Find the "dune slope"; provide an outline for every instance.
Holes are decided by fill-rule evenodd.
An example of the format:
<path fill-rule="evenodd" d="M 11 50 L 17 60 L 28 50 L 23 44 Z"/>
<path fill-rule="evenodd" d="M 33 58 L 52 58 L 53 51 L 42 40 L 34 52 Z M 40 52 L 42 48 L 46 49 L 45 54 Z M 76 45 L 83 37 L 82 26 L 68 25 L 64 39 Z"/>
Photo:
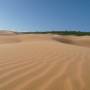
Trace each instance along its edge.
<path fill-rule="evenodd" d="M 60 42 L 57 41 L 52 38 L 54 36 L 50 35 L 19 35 L 17 36 L 13 36 L 14 40 L 19 41 L 21 42 L 11 43 L 6 43 L 0 44 L 0 90 L 90 90 L 90 48 L 73 45 Z"/>

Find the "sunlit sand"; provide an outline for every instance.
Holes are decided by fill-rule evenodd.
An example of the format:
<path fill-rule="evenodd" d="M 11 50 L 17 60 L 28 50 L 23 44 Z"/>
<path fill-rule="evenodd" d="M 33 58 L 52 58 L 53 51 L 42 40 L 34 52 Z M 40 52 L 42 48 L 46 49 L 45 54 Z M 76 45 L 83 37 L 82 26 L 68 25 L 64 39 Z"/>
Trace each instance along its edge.
<path fill-rule="evenodd" d="M 88 36 L 83 36 L 79 37 L 75 36 L 61 36 L 49 34 L 45 35 L 41 34 L 31 34 L 33 35 L 27 34 L 16 35 L 12 33 L 11 34 L 13 35 L 1 35 L 0 38 L 0 90 L 90 90 L 90 37 Z"/>

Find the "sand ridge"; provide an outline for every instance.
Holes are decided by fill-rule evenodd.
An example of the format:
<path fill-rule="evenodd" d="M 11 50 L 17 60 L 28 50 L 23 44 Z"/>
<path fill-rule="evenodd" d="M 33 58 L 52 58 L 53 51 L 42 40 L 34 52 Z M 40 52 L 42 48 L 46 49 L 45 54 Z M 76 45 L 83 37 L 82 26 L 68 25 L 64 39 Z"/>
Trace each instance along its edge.
<path fill-rule="evenodd" d="M 0 36 L 0 40 L 5 43 L 0 43 L 0 90 L 90 90 L 90 84 L 89 86 L 90 80 L 90 72 L 89 74 L 90 68 L 90 57 L 89 52 L 90 54 L 89 42 L 89 36 L 84 37 L 68 36 L 61 36 L 55 35 L 57 36 L 51 35 L 38 35 L 32 35 L 22 34 L 24 35 L 5 36 Z M 86 42 L 87 44 L 83 45 L 84 43 L 82 42 Z M 69 39 L 69 44 L 68 42 Z M 13 41 L 14 43 L 11 42 Z M 81 40 L 81 44 L 80 42 Z"/>
<path fill-rule="evenodd" d="M 56 35 L 58 36 L 54 36 L 53 39 L 59 41 L 63 43 L 75 45 L 87 47 L 90 47 L 90 36 L 68 36 L 60 35 L 62 36 Z"/>

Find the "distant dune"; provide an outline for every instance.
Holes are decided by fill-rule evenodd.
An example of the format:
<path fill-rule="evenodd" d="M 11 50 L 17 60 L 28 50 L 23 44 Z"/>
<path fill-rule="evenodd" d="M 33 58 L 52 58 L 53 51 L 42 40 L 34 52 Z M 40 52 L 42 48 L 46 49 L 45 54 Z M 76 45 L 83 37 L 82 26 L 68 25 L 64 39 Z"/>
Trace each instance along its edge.
<path fill-rule="evenodd" d="M 0 35 L 0 90 L 90 90 L 90 37 L 88 36 L 83 36 L 79 37 L 75 36 L 61 36 L 49 34 L 45 35 L 41 34 L 24 34 L 16 35 L 16 34 L 12 32 L 7 35 L 7 34 L 5 31 L 4 34 Z"/>
<path fill-rule="evenodd" d="M 59 41 L 63 43 L 75 45 L 81 46 L 90 47 L 90 36 L 68 36 L 60 35 L 62 36 L 57 36 L 53 37 L 53 39 Z"/>
<path fill-rule="evenodd" d="M 12 31 L 2 30 L 0 30 L 0 35 L 16 35 L 16 32 Z"/>
<path fill-rule="evenodd" d="M 17 38 L 16 34 L 17 33 L 13 31 L 1 30 L 0 31 L 0 44 L 2 44 L 7 43 L 5 44 L 10 43 L 14 43 L 19 42 L 21 41 Z"/>

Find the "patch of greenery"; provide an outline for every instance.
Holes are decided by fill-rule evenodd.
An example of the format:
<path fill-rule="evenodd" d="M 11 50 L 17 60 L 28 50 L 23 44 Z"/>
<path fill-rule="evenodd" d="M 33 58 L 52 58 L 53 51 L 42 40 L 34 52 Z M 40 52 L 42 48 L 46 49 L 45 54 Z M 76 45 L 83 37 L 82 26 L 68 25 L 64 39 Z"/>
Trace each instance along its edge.
<path fill-rule="evenodd" d="M 52 34 L 65 35 L 74 35 L 79 36 L 90 35 L 90 32 L 86 32 L 76 31 L 47 31 L 45 32 L 20 32 L 23 34 Z"/>

